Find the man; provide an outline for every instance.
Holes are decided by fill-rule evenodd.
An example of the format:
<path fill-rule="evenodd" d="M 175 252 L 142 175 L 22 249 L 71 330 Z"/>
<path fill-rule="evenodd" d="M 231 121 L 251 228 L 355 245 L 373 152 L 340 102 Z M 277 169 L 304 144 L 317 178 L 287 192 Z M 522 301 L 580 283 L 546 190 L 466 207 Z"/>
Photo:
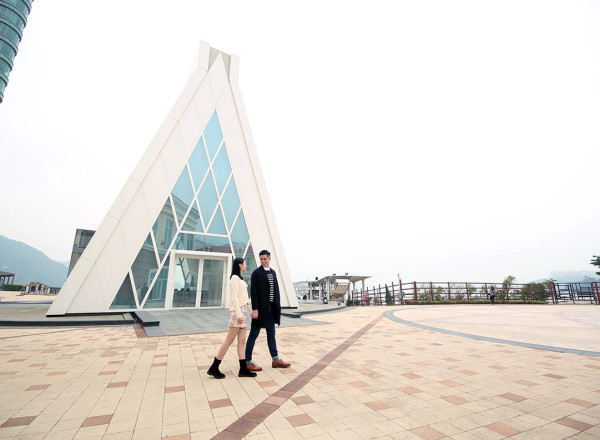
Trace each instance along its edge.
<path fill-rule="evenodd" d="M 270 252 L 266 250 L 262 250 L 259 254 L 261 266 L 254 270 L 251 277 L 251 290 L 252 316 L 251 329 L 247 341 L 245 354 L 248 369 L 252 371 L 262 371 L 261 367 L 252 362 L 252 357 L 253 349 L 261 328 L 265 328 L 267 333 L 267 341 L 272 361 L 272 368 L 285 368 L 290 367 L 290 363 L 286 362 L 279 358 L 276 344 L 275 333 L 275 323 L 280 324 L 281 309 L 280 302 L 280 294 L 276 274 L 274 270 L 270 268 Z"/>

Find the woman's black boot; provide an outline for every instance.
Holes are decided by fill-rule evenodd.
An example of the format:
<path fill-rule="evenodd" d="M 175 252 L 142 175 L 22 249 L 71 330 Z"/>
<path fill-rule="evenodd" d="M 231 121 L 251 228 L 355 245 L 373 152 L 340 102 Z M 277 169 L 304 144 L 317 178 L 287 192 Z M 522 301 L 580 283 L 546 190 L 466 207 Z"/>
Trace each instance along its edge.
<path fill-rule="evenodd" d="M 219 369 L 219 366 L 221 362 L 221 360 L 219 360 L 215 357 L 213 362 L 211 366 L 207 372 L 207 374 L 212 376 L 217 379 L 221 379 L 225 378 L 225 374 L 221 373 Z"/>
<path fill-rule="evenodd" d="M 240 359 L 239 361 L 240 365 L 240 369 L 239 372 L 238 377 L 256 377 L 257 373 L 251 371 L 247 368 L 246 361 L 245 359 Z"/>

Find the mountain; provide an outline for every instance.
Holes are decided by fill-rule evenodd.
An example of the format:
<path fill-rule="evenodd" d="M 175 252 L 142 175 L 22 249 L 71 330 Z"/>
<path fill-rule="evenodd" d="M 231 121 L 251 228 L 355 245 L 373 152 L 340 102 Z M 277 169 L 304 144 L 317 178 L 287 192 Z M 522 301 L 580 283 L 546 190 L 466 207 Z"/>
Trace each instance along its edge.
<path fill-rule="evenodd" d="M 42 252 L 22 242 L 16 241 L 0 235 L 0 271 L 15 273 L 15 284 L 27 284 L 33 281 L 38 281 L 53 287 L 61 287 L 66 279 L 67 275 L 68 269 L 65 265 L 49 258 Z"/>
<path fill-rule="evenodd" d="M 562 282 L 566 283 L 573 282 L 587 282 L 600 281 L 600 276 L 596 275 L 594 271 L 586 271 L 582 270 L 580 271 L 554 271 L 550 273 L 550 278 L 554 279 L 558 282 Z"/>

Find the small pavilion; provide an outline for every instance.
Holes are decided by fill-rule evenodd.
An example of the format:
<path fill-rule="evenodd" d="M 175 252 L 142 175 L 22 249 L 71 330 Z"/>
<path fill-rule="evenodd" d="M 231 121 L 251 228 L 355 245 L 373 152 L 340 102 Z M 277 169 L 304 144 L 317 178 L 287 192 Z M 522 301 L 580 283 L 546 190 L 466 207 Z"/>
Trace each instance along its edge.
<path fill-rule="evenodd" d="M 1 288 L 6 284 L 14 284 L 14 282 L 15 274 L 6 272 L 0 271 L 0 288 Z"/>
<path fill-rule="evenodd" d="M 351 292 L 356 289 L 356 283 L 361 282 L 363 291 L 365 288 L 365 280 L 372 277 L 370 276 L 356 275 L 350 275 L 347 273 L 343 275 L 338 275 L 334 274 L 308 282 L 310 292 L 317 291 L 319 292 L 319 299 L 327 298 L 329 300 L 333 299 L 344 298 Z"/>

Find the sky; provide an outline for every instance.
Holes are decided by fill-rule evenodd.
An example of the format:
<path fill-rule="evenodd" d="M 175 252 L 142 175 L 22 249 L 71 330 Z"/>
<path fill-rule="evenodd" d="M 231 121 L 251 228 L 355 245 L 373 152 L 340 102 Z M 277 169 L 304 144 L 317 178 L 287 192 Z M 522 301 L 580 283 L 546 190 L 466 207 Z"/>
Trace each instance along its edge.
<path fill-rule="evenodd" d="M 127 0 L 58 0 L 49 2 L 35 1 L 0 108 L 1 199 L 0 234 L 38 248 L 56 261 L 68 261 L 76 228 L 96 229 L 189 79 L 200 40 L 240 58 L 240 86 L 293 281 L 344 273 L 373 276 L 367 285 L 403 281 L 498 282 L 512 274 L 520 283 L 545 278 L 557 270 L 594 270 L 589 261 L 600 252 L 598 179 L 600 152 L 600 1 L 316 1 L 292 2 L 269 1 Z"/>

